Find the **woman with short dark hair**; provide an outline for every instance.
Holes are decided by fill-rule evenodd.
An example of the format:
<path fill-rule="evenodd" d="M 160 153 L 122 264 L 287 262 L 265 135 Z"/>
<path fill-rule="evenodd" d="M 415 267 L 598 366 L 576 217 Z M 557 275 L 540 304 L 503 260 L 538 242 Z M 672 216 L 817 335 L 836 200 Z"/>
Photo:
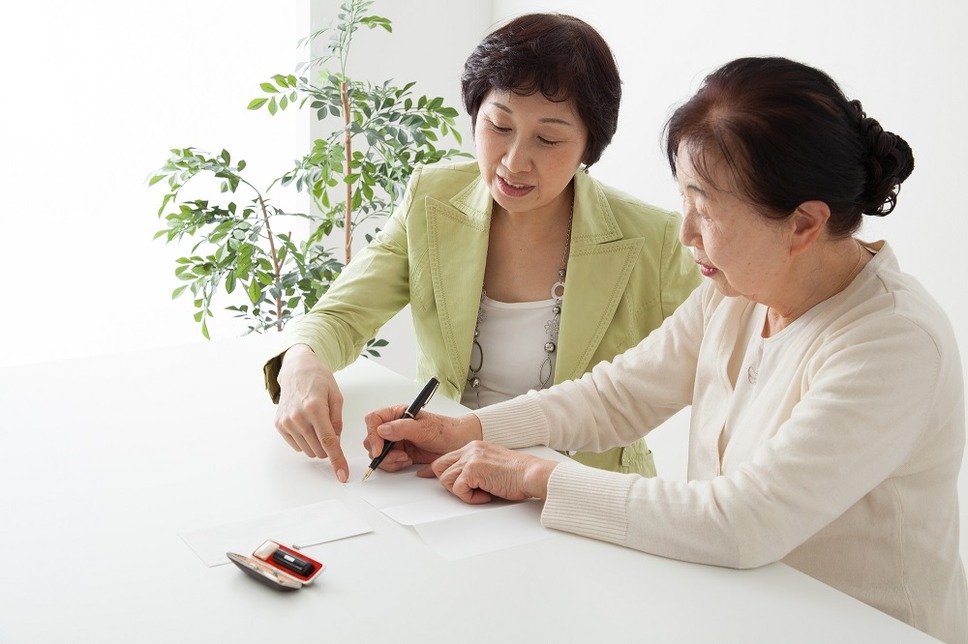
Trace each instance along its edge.
<path fill-rule="evenodd" d="M 701 281 L 696 268 L 676 239 L 680 218 L 596 181 L 586 170 L 598 160 L 616 131 L 622 84 L 610 48 L 590 25 L 572 16 L 544 13 L 521 16 L 490 33 L 467 59 L 462 79 L 464 100 L 474 125 L 477 161 L 417 167 L 402 200 L 372 243 L 354 258 L 310 313 L 288 330 L 291 348 L 265 365 L 267 388 L 279 404 L 275 425 L 288 444 L 310 456 L 329 457 L 340 481 L 350 472 L 339 442 L 342 398 L 332 373 L 357 359 L 363 347 L 394 314 L 410 303 L 416 337 L 418 379 L 439 378 L 439 392 L 474 409 L 578 376 L 632 346 L 661 324 Z M 572 454 L 582 463 L 616 471 L 655 475 L 652 455 L 641 438 L 613 448 Z"/>

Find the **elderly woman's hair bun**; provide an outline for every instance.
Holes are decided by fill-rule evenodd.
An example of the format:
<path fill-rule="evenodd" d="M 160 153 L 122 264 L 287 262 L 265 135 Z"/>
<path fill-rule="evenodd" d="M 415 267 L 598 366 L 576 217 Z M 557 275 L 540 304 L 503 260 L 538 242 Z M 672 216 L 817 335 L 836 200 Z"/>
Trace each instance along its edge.
<path fill-rule="evenodd" d="M 867 116 L 859 100 L 852 100 L 851 104 L 855 111 L 858 124 L 867 149 L 866 169 L 867 173 L 867 181 L 862 204 L 864 215 L 884 216 L 892 212 L 896 205 L 900 185 L 914 170 L 914 161 L 912 149 L 904 139 L 894 133 L 884 130 L 877 120 Z"/>
<path fill-rule="evenodd" d="M 740 194 L 766 217 L 785 220 L 805 201 L 818 200 L 828 204 L 831 214 L 826 226 L 831 237 L 852 236 L 861 226 L 864 215 L 884 216 L 895 209 L 900 185 L 914 170 L 913 150 L 904 139 L 884 129 L 876 120 L 867 117 L 859 101 L 848 99 L 829 74 L 807 65 L 781 57 L 751 57 L 732 60 L 708 75 L 697 93 L 676 110 L 666 125 L 666 154 L 674 174 L 680 144 L 687 144 L 695 170 L 709 182 L 708 159 L 725 161 Z"/>

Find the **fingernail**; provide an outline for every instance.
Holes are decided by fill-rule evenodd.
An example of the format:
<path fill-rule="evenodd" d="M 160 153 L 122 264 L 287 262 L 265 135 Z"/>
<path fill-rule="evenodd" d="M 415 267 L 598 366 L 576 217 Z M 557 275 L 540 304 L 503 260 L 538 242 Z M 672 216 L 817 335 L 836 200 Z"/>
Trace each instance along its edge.
<path fill-rule="evenodd" d="M 384 438 L 393 438 L 392 433 L 392 429 L 389 425 L 383 424 L 385 425 L 381 425 L 376 429 L 379 435 Z"/>
<path fill-rule="evenodd" d="M 339 469 L 337 473 L 337 477 L 340 482 L 345 483 L 347 482 L 348 477 L 346 471 L 343 469 Z"/>

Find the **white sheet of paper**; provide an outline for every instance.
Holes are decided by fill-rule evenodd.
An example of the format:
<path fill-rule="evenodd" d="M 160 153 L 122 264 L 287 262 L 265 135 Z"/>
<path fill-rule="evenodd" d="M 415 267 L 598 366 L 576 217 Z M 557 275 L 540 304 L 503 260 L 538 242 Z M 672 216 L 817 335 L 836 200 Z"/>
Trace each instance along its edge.
<path fill-rule="evenodd" d="M 372 527 L 354 514 L 340 501 L 330 500 L 293 508 L 265 516 L 182 532 L 180 536 L 208 567 L 230 563 L 225 553 L 229 551 L 248 555 L 268 538 L 280 543 L 302 547 L 372 532 Z"/>
<path fill-rule="evenodd" d="M 465 503 L 442 487 L 435 478 L 422 478 L 415 475 L 420 466 L 416 466 L 397 472 L 375 471 L 365 483 L 360 480 L 371 460 L 366 457 L 348 459 L 351 476 L 345 487 L 401 525 L 412 526 L 428 546 L 450 561 L 552 537 L 557 533 L 540 526 L 540 514 L 542 506 L 541 501 L 513 502 L 497 499 L 487 504 L 473 505 Z M 336 480 L 331 468 L 320 465 L 320 470 L 329 478 Z M 541 456 L 547 457 L 547 450 L 542 450 Z"/>
<path fill-rule="evenodd" d="M 496 507 L 485 513 L 469 514 L 440 521 L 427 522 L 414 526 L 417 532 L 426 544 L 446 559 L 451 561 L 558 536 L 555 531 L 544 527 L 539 523 L 542 506 L 540 501 L 533 500 Z"/>
<path fill-rule="evenodd" d="M 488 504 L 472 505 L 465 503 L 442 487 L 436 478 L 420 478 L 415 473 L 423 466 L 415 466 L 396 472 L 375 471 L 365 483 L 361 481 L 362 472 L 369 466 L 370 458 L 348 458 L 351 473 L 361 473 L 344 484 L 348 489 L 398 523 L 410 526 L 479 512 L 510 503 L 499 499 Z M 336 480 L 332 470 L 321 466 L 327 477 Z"/>

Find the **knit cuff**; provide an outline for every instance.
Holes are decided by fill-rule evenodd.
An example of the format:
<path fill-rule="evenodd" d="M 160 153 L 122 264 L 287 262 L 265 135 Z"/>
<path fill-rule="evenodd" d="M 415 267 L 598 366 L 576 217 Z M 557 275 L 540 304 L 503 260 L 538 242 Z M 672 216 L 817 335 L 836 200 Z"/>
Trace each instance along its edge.
<path fill-rule="evenodd" d="M 512 449 L 548 444 L 548 431 L 546 421 L 540 408 L 531 396 L 525 395 L 500 404 L 486 406 L 473 412 L 481 422 L 483 439 Z"/>
<path fill-rule="evenodd" d="M 569 462 L 563 462 L 555 468 L 548 482 L 548 492 L 541 518 L 544 526 L 618 544 L 625 544 L 628 530 L 627 503 L 630 488 L 636 476 L 596 469 Z"/>

